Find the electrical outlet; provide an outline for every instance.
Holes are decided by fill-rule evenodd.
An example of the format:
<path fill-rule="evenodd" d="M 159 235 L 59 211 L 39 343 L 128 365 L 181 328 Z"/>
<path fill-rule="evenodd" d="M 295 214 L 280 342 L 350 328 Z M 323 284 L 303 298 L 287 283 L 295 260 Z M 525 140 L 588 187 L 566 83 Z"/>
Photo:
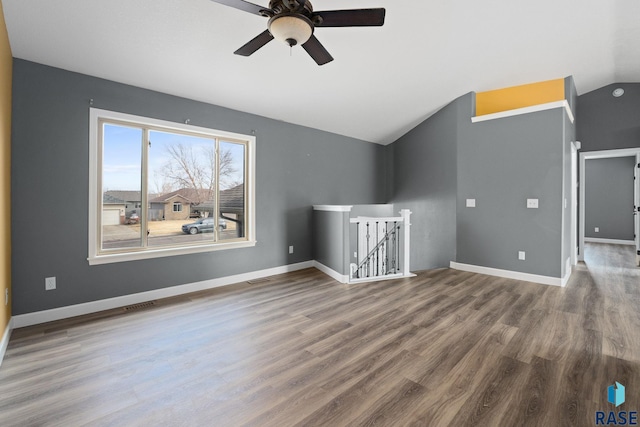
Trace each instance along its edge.
<path fill-rule="evenodd" d="M 518 259 L 521 260 L 525 260 L 525 251 L 519 251 L 518 254 Z"/>
<path fill-rule="evenodd" d="M 354 252 L 353 255 L 354 258 L 357 258 L 357 252 Z"/>
<path fill-rule="evenodd" d="M 595 227 L 595 232 L 598 233 L 599 231 L 599 227 Z"/>
<path fill-rule="evenodd" d="M 476 199 L 466 199 L 466 207 L 476 207 Z"/>
<path fill-rule="evenodd" d="M 289 254 L 293 254 L 294 252 L 294 246 L 289 246 Z"/>
<path fill-rule="evenodd" d="M 537 209 L 539 206 L 539 200 L 537 199 L 527 199 L 527 208 L 532 209 Z"/>
<path fill-rule="evenodd" d="M 45 290 L 55 290 L 56 288 L 56 277 L 47 277 L 49 278 L 45 278 Z"/>

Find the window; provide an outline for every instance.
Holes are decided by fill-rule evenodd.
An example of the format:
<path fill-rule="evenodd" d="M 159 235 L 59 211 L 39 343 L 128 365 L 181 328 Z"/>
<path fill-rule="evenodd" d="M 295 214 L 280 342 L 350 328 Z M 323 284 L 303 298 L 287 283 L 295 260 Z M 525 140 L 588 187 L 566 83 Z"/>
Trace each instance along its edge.
<path fill-rule="evenodd" d="M 254 169 L 255 137 L 96 109 L 90 109 L 90 194 L 89 217 L 89 264 L 98 264 L 251 246 L 255 245 L 254 188 Z M 113 213 L 117 209 L 124 213 L 117 219 Z"/>

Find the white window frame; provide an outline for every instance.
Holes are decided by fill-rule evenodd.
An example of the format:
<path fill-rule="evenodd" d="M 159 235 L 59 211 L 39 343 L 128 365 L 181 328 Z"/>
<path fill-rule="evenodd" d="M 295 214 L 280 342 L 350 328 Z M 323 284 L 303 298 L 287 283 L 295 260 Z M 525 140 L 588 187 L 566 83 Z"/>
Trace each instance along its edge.
<path fill-rule="evenodd" d="M 89 108 L 89 197 L 88 216 L 89 222 L 88 237 L 88 261 L 90 265 L 96 265 L 189 254 L 256 246 L 255 195 L 255 136 L 234 133 L 145 117 L 93 108 Z M 183 132 L 196 133 L 223 140 L 240 141 L 246 144 L 245 215 L 245 238 L 241 241 L 219 241 L 208 244 L 197 243 L 192 246 L 134 248 L 116 253 L 105 253 L 100 251 L 100 221 L 102 209 L 102 191 L 98 186 L 101 180 L 99 176 L 101 156 L 101 143 L 99 139 L 99 123 L 102 119 L 129 123 L 134 126 L 151 126 L 169 132 Z"/>
<path fill-rule="evenodd" d="M 173 212 L 182 212 L 183 210 L 183 206 L 181 202 L 173 202 Z"/>

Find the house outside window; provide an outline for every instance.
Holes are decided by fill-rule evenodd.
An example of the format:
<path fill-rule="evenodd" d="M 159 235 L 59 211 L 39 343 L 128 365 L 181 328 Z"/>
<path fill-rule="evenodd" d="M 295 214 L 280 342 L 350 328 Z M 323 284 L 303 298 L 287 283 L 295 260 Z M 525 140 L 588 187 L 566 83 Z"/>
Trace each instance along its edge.
<path fill-rule="evenodd" d="M 91 108 L 90 113 L 90 194 L 89 217 L 89 264 L 98 264 L 251 246 L 255 245 L 254 185 L 255 155 L 255 137 Z M 123 206 L 124 216 L 120 219 L 114 211 Z"/>

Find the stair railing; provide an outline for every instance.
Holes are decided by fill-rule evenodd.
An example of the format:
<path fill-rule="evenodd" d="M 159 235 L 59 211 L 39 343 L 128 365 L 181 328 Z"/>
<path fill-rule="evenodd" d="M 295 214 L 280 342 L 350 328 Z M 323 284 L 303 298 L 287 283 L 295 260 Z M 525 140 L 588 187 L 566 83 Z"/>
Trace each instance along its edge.
<path fill-rule="evenodd" d="M 401 211 L 401 217 L 383 217 L 379 218 L 371 217 L 359 217 L 350 219 L 351 223 L 356 224 L 355 232 L 356 250 L 355 256 L 357 262 L 350 264 L 350 282 L 371 280 L 385 278 L 392 278 L 388 276 L 402 276 L 409 273 L 409 230 L 410 226 L 409 221 L 410 211 L 406 209 Z"/>

